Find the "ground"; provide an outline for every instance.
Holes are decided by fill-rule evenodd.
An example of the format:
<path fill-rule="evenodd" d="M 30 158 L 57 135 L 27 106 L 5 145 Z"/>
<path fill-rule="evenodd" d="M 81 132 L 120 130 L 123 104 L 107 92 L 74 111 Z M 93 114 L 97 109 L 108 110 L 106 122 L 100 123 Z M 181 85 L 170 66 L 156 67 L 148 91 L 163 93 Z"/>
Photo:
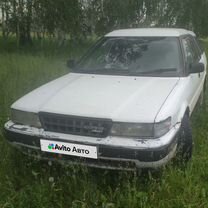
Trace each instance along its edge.
<path fill-rule="evenodd" d="M 93 208 L 97 207 L 108 208 L 120 207 L 118 208 L 158 207 L 163 208 L 174 207 L 178 208 L 183 207 L 208 207 L 208 105 L 206 109 L 197 108 L 191 119 L 195 146 L 192 160 L 185 169 L 175 164 L 170 164 L 163 170 L 156 173 L 140 175 L 133 172 L 100 170 L 75 166 L 63 166 L 56 164 L 50 164 L 32 159 L 25 156 L 15 149 L 9 146 L 0 131 L 0 208 L 38 208 L 42 207 L 47 208 L 59 207 L 84 208 Z M 9 107 L 14 101 L 26 93 L 46 82 L 69 72 L 65 64 L 68 57 L 77 56 L 90 44 L 70 45 L 61 48 L 57 48 L 55 43 L 47 42 L 35 44 L 27 48 L 16 48 L 13 40 L 7 42 L 0 40 L 0 125 L 2 129 L 5 122 L 9 116 Z M 203 41 L 207 51 L 208 49 L 208 41 Z M 206 93 L 206 100 L 208 100 L 208 90 Z"/>

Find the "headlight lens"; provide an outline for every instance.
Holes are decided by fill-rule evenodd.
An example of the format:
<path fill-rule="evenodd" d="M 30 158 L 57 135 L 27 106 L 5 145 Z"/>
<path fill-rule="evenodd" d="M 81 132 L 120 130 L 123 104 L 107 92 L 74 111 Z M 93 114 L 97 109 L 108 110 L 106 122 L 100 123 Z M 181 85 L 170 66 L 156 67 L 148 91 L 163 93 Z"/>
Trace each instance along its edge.
<path fill-rule="evenodd" d="M 35 113 L 23 111 L 18 110 L 14 109 L 11 109 L 11 119 L 14 123 L 26 125 L 39 128 L 41 127 L 41 125 L 38 115 Z"/>
<path fill-rule="evenodd" d="M 171 122 L 171 117 L 169 117 L 169 118 L 161 122 L 153 124 L 149 123 L 140 124 L 138 123 L 114 123 L 111 130 L 111 135 L 113 136 L 130 137 L 145 138 L 158 138 L 164 135 L 170 130 Z"/>
<path fill-rule="evenodd" d="M 157 138 L 158 138 L 164 135 L 170 130 L 171 124 L 171 117 L 170 117 L 165 120 L 154 124 L 154 137 Z"/>
<path fill-rule="evenodd" d="M 132 137 L 153 137 L 153 124 L 147 124 L 129 123 L 114 123 L 111 130 L 111 135 L 115 136 Z"/>

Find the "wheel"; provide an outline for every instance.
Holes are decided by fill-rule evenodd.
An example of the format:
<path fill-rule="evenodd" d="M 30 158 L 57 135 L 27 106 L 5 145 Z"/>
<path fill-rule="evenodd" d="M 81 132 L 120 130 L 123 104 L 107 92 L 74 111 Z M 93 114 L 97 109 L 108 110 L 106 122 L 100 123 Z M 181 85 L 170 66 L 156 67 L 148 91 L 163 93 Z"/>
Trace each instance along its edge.
<path fill-rule="evenodd" d="M 191 158 L 192 157 L 193 143 L 192 133 L 191 129 L 190 120 L 188 115 L 185 115 L 182 120 L 181 127 L 178 138 L 178 142 L 177 151 L 178 158 L 180 161 L 180 162 L 184 163 L 188 162 Z"/>

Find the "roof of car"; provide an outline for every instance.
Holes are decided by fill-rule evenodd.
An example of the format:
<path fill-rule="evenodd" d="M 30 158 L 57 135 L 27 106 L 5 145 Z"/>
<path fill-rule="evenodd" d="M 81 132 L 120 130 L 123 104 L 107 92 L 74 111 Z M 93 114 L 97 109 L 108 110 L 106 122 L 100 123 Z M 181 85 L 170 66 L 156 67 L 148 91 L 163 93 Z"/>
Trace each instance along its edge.
<path fill-rule="evenodd" d="M 188 35 L 196 36 L 194 35 L 196 34 L 191 31 L 183 29 L 175 28 L 137 28 L 133 29 L 127 29 L 115 30 L 105 35 L 107 37 L 116 37 L 120 36 L 127 37 L 129 36 L 134 37 L 138 36 L 143 37 L 145 36 L 150 37 L 158 36 L 159 37 L 178 37 L 180 36 L 190 34 Z"/>

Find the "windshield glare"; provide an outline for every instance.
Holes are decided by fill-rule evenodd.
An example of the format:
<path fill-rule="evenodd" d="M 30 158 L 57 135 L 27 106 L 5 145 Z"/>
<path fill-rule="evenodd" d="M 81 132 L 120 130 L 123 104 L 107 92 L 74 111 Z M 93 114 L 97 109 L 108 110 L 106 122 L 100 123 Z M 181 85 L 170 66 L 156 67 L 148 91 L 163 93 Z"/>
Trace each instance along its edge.
<path fill-rule="evenodd" d="M 178 74 L 180 67 L 180 59 L 179 52 L 178 39 L 174 37 L 109 37 L 103 39 L 93 50 L 84 57 L 76 67 L 75 72 L 106 74 L 131 75 L 142 75 L 149 76 L 147 75 L 171 76 L 175 76 Z"/>

